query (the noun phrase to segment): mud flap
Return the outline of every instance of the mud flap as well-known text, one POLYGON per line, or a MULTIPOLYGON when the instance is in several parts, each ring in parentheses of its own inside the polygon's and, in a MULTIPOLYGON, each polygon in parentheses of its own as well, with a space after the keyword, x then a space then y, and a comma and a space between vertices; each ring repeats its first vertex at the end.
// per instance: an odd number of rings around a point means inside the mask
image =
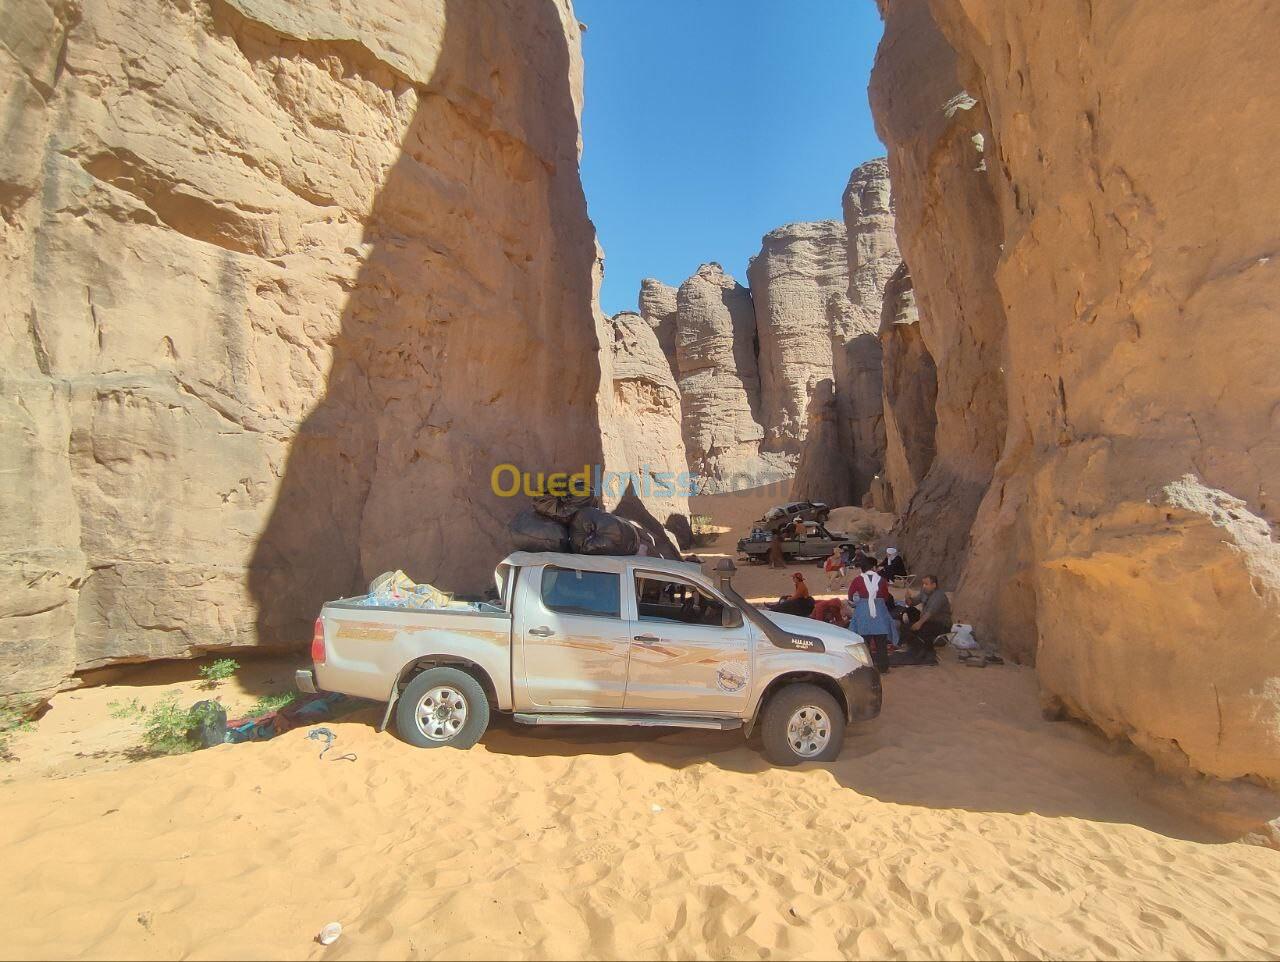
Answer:
POLYGON ((377 729, 378 734, 384 732, 388 726, 391 715, 398 699, 399 694, 398 677, 392 687, 386 709, 382 720, 377 729))

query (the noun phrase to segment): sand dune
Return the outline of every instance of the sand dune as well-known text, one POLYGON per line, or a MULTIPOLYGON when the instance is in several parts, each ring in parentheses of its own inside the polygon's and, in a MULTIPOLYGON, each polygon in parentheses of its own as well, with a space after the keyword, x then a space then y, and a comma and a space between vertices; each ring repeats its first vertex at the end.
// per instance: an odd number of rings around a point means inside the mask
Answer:
POLYGON ((417 750, 375 730, 372 709, 329 725, 355 761, 320 760, 318 743, 296 730, 268 743, 235 746, 60 779, 25 776, 0 786, 0 842, 6 854, 0 897, 8 920, 0 957, 382 958, 725 957, 1273 957, 1280 953, 1280 852, 1241 844, 1216 844, 1209 831, 1144 799, 1159 780, 1082 728, 1040 720, 1031 671, 1013 667, 976 670, 947 665, 892 673, 884 716, 850 739, 837 764, 774 770, 737 734, 530 730, 501 724, 471 753, 417 750), (327 950, 311 941, 323 924, 335 920, 344 924, 343 938, 327 950))
MULTIPOLYGON (((126 696, 158 697, 190 666, 151 668, 108 686, 61 696, 37 732, 16 739, 22 762, 0 769, 0 843, 6 856, 0 884, 5 929, 0 958, 735 958, 1274 958, 1280 956, 1280 851, 1236 843, 1166 806, 1171 782, 1082 727, 1041 719, 1033 670, 1011 666, 973 670, 949 661, 939 667, 897 670, 887 677, 885 713, 852 735, 834 765, 775 770, 737 733, 527 729, 500 722, 472 752, 422 751, 373 730, 379 712, 372 708, 327 724, 339 737, 328 757, 299 729, 268 743, 222 747, 182 757, 132 762, 121 750, 133 736, 122 723, 104 721, 107 701, 126 696), (325 949, 313 937, 330 920, 344 924, 342 939, 325 949)), ((237 706, 287 677, 287 664, 250 663, 223 696, 237 706)))

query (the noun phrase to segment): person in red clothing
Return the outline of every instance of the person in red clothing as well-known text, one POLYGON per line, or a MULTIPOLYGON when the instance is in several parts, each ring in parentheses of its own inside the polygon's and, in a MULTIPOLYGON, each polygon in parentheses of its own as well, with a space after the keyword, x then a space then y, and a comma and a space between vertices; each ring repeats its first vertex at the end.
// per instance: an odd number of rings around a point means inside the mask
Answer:
POLYGON ((889 641, 894 629, 892 618, 893 597, 889 589, 889 580, 876 572, 874 560, 864 556, 857 561, 862 573, 851 580, 848 596, 853 609, 853 616, 850 627, 867 641, 876 668, 884 675, 889 669, 889 641))
POLYGON ((852 611, 848 603, 842 599, 819 599, 815 601, 815 605, 810 617, 843 628, 848 627, 852 611))

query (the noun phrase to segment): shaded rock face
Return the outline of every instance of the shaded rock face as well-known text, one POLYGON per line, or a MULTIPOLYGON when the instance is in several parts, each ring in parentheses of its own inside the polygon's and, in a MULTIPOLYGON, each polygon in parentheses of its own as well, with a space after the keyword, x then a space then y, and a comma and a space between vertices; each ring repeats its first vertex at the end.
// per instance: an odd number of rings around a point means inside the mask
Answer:
POLYGON ((928 25, 929 4, 890 0, 873 101, 890 153, 899 205, 899 237, 915 283, 922 333, 938 368, 938 453, 910 508, 914 513, 940 466, 958 475, 956 400, 1000 398, 1002 411, 971 409, 967 485, 976 485, 994 448, 956 600, 957 615, 1035 659, 1048 700, 1168 762, 1221 776, 1280 778, 1280 578, 1273 482, 1280 474, 1280 385, 1272 370, 1280 350, 1280 272, 1274 219, 1280 192, 1273 176, 1280 23, 1265 5, 1082 5, 982 0, 934 0, 939 30, 928 25), (944 89, 964 85, 968 103, 926 137, 907 118, 906 100, 935 108, 944 89), (968 261, 994 290, 990 297, 962 286, 957 261, 968 261), (956 77, 927 81, 945 60, 939 44, 953 50, 956 77), (983 134, 985 166, 973 150, 974 133, 983 134), (904 201, 920 198, 910 219, 904 201))
POLYGON ((886 442, 883 477, 889 488, 890 510, 900 513, 905 510, 919 484, 932 465, 935 453, 937 377, 935 365, 922 338, 911 277, 906 264, 901 264, 885 286, 880 335, 883 358, 884 419, 886 442))
MULTIPOLYGON (((944 588, 956 588, 968 557, 972 524, 990 481, 1004 440, 1007 411, 1003 375, 1006 322, 995 276, 1003 235, 990 172, 972 138, 989 127, 983 106, 967 94, 959 77, 955 52, 932 19, 928 0, 889 0, 885 5, 885 32, 871 80, 870 97, 878 131, 889 149, 888 161, 895 192, 896 231, 903 259, 910 265, 923 342, 936 365, 936 456, 920 483, 894 536, 917 571, 936 571, 944 588)), ((990 628, 986 612, 968 611, 965 619, 990 628)), ((1024 622, 1015 633, 1026 638, 1029 626, 1024 622)))
POLYGON ((608 320, 608 340, 601 350, 609 349, 609 357, 604 360, 602 382, 611 385, 612 396, 601 403, 601 420, 606 466, 613 472, 642 475, 640 484, 619 481, 616 490, 602 491, 607 506, 611 507, 628 491, 661 523, 672 514, 688 514, 687 494, 680 494, 681 476, 688 474, 682 430, 680 393, 654 330, 639 313, 621 312, 608 320), (653 478, 664 473, 668 478, 653 478))
POLYGON ((844 295, 848 287, 848 268, 844 225, 837 221, 788 224, 763 236, 761 251, 750 263, 748 273, 759 341, 760 404, 765 432, 761 449, 798 459, 807 429, 807 410, 810 398, 819 381, 831 378, 833 361, 829 305, 833 295, 844 295))
POLYGON ((880 157, 855 168, 843 196, 848 285, 846 293, 829 296, 827 312, 832 361, 830 399, 825 403, 817 393, 813 399, 819 402, 817 424, 811 418, 793 488, 793 495, 836 504, 859 504, 883 469, 885 457, 881 345, 877 335, 884 285, 900 261, 894 230, 894 213, 887 162, 880 157))
POLYGON ((642 279, 638 302, 639 313, 654 331, 661 349, 669 364, 673 377, 679 377, 676 356, 677 326, 677 289, 652 278, 642 279))
POLYGON ((0 263, 0 419, 5 480, 0 488, 0 693, 47 694, 77 669, 239 645, 305 645, 318 606, 391 566, 452 589, 481 589, 506 546, 505 525, 516 504, 487 490, 491 467, 506 460, 537 469, 599 460, 597 343, 591 309, 592 233, 577 172, 580 63, 577 26, 566 3, 377 0, 336 13, 263 0, 82 5, 21 1, 6 7, 0 47, 5 148, 0 167, 5 258, 0 263))
POLYGON ((714 492, 738 484, 746 488, 763 482, 756 478, 778 468, 759 453, 764 431, 760 419, 760 393, 756 351, 756 320, 750 292, 725 272, 719 264, 704 264, 678 289, 676 349, 679 387, 683 406, 683 433, 689 470, 703 480, 703 491, 714 492))

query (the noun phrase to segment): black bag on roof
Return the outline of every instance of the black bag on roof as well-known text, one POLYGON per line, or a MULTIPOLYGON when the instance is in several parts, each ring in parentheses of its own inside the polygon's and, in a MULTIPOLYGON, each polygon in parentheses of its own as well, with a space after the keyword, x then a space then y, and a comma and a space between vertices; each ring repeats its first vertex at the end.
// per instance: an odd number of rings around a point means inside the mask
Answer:
POLYGON ((630 522, 595 507, 588 507, 578 510, 574 515, 569 529, 573 552, 591 555, 635 555, 640 543, 637 527, 630 522))
POLYGON ((579 510, 586 508, 600 508, 600 501, 592 495, 567 495, 561 496, 543 495, 533 499, 532 503, 535 511, 541 516, 568 524, 579 510))
POLYGON ((570 534, 568 526, 563 522, 546 517, 531 509, 526 509, 514 517, 509 523, 508 528, 514 550, 537 552, 568 552, 570 548, 570 534))
POLYGON ((677 548, 672 542, 666 529, 658 522, 635 492, 634 483, 629 483, 626 491, 613 512, 617 516, 628 520, 645 532, 647 538, 643 539, 650 549, 650 554, 670 560, 680 561, 681 557, 677 548))

